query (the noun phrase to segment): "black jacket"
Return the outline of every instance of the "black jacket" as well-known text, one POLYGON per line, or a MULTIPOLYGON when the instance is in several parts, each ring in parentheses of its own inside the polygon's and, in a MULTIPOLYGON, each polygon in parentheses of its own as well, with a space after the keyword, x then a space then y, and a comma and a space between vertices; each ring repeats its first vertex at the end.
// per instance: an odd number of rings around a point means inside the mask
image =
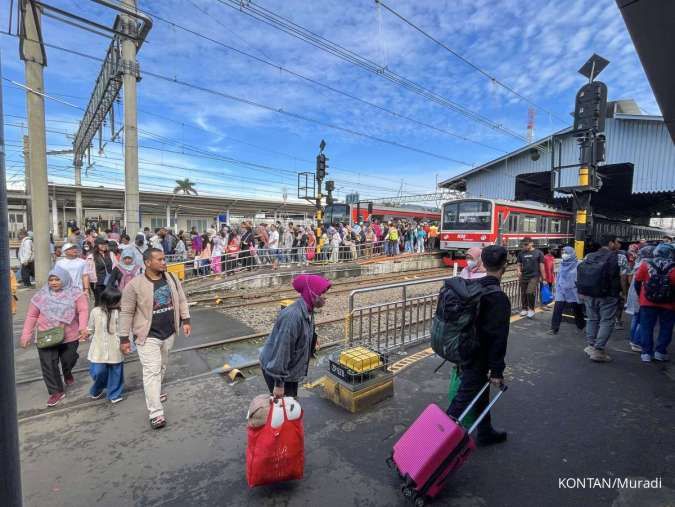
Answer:
MULTIPOLYGON (((490 371, 490 376, 496 378, 502 378, 505 365, 504 359, 506 353, 511 313, 511 304, 505 293, 501 289, 485 294, 481 299, 481 304, 477 321, 477 331, 480 343, 477 356, 465 367, 478 370, 490 371)), ((483 286, 499 285, 500 281, 492 276, 487 276, 478 280, 483 286)))

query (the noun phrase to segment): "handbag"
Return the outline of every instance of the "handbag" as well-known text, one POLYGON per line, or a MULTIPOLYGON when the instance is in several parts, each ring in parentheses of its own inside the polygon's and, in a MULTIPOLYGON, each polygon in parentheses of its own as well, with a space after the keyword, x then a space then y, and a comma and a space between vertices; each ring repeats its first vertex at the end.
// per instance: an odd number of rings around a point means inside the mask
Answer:
POLYGON ((304 438, 303 415, 301 410, 298 418, 294 420, 289 418, 286 407, 287 397, 280 401, 283 414, 283 422, 276 428, 272 420, 275 411, 271 401, 265 425, 257 428, 248 427, 247 458, 246 476, 249 487, 259 486, 292 480, 299 480, 303 478, 304 472, 304 438))
POLYGON ((542 283, 541 286, 541 301, 543 305, 547 305, 551 303, 553 301, 554 297, 548 284, 542 283))
POLYGON ((59 326, 42 331, 36 331, 36 344, 38 349, 50 348, 60 344, 64 341, 65 336, 64 327, 59 326))

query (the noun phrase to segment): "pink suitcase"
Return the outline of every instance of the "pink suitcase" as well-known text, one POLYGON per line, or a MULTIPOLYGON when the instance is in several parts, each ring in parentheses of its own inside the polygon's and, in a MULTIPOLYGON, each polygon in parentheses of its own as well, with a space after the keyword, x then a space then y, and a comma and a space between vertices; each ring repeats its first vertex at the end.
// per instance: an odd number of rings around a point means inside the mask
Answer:
POLYGON ((427 499, 432 499, 437 496, 444 486, 448 477, 463 465, 475 448, 475 442, 470 435, 500 396, 506 389, 505 384, 467 431, 459 423, 467 415, 490 384, 486 383, 478 394, 456 421, 451 418, 436 404, 429 405, 408 429, 394 446, 392 455, 387 461, 390 467, 395 467, 404 483, 402 489, 403 495, 414 503, 416 507, 423 507, 427 499))

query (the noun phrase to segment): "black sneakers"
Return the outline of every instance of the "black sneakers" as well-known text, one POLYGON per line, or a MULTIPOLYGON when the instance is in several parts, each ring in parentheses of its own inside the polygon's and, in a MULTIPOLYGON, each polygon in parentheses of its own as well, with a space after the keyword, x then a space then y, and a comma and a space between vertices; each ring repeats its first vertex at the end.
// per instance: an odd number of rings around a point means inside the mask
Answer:
POLYGON ((483 446, 487 446, 491 445, 505 442, 507 439, 507 432, 503 431, 499 431, 492 429, 491 432, 484 434, 479 434, 477 440, 478 445, 483 446))

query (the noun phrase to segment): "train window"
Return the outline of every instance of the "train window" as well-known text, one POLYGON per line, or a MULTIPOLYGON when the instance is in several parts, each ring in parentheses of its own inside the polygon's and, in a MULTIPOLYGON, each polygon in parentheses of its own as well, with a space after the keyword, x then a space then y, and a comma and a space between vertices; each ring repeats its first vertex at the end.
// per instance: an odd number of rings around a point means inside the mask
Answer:
POLYGON ((557 218, 552 218, 549 222, 549 233, 558 234, 560 234, 562 229, 562 223, 561 219, 557 218))
POLYGON ((518 231, 518 224, 519 214, 515 213, 510 213, 509 218, 508 232, 514 233, 518 231))
POLYGON ((523 215, 521 222, 521 232, 532 233, 536 232, 537 228, 537 217, 529 215, 523 215))
POLYGON ((492 225, 491 214, 491 203, 487 201, 474 201, 469 200, 452 203, 444 205, 443 212, 442 230, 490 230, 492 225))
POLYGON ((538 217, 537 222, 537 232, 542 233, 546 233, 548 229, 548 217, 545 217, 541 216, 543 217, 538 217))
POLYGON ((328 225, 336 224, 341 223, 346 223, 350 221, 349 212, 349 207, 345 204, 333 204, 335 205, 326 206, 324 210, 324 223, 328 225))

